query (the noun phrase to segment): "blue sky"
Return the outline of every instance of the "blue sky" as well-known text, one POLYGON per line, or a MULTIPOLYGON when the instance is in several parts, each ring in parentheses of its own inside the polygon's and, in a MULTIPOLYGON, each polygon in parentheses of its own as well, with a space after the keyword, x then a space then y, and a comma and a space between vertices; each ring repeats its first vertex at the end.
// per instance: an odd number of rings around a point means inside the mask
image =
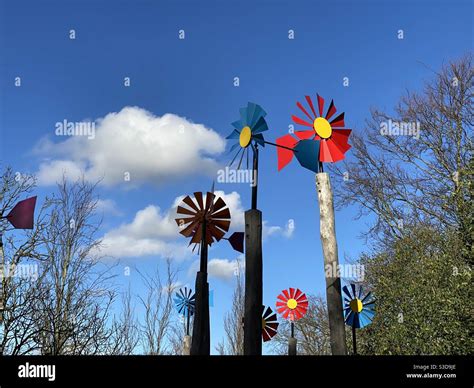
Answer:
MULTIPOLYGON (((102 174, 106 183, 100 187, 99 194, 104 203, 104 221, 102 233, 97 237, 135 233, 135 242, 143 248, 144 240, 152 253, 138 257, 121 257, 123 265, 134 265, 144 271, 163 264, 162 243, 171 249, 187 243, 182 235, 170 236, 165 216, 177 197, 196 191, 208 191, 214 178, 213 167, 226 165, 230 159, 222 140, 231 130, 231 123, 239 118, 239 109, 249 101, 258 103, 266 110, 269 127, 266 138, 271 141, 287 133, 292 114, 299 113, 295 104, 307 94, 333 99, 339 111, 346 111, 346 126, 356 131, 362 128, 372 106, 390 110, 406 89, 419 89, 443 64, 472 50, 472 2, 466 1, 341 2, 287 1, 19 1, 0 1, 1 56, 0 61, 0 163, 21 172, 36 173, 41 176, 38 194, 40 198, 55 190, 51 184, 64 166, 102 174), (87 119, 99 123, 95 140, 75 139, 55 136, 55 123, 63 120, 82 121, 87 119), (131 182, 120 181, 116 175, 129 165, 132 172, 131 182), (177 168, 160 164, 168 150, 177 168), (181 141, 176 133, 179 125, 184 125, 186 139, 181 141), (165 125, 160 134, 170 140, 161 144, 156 132, 161 124, 165 125), (142 223, 149 219, 157 227, 151 232, 142 223), (132 224, 137 213, 148 208, 142 219, 132 224), (124 133, 134 127, 133 138, 128 142, 124 133), (124 87, 124 77, 130 77, 131 87, 124 87), (75 29, 76 39, 69 39, 70 29, 75 29), (186 39, 178 39, 179 30, 184 30, 186 39), (21 77, 21 87, 15 86, 15 77, 21 77), (349 77, 349 86, 343 86, 343 77, 349 77), (288 39, 289 29, 294 30, 294 39, 288 39), (239 77, 240 85, 234 87, 234 77, 239 77), (398 39, 398 30, 403 30, 404 38, 398 39), (153 136, 156 149, 147 141, 153 136), (162 118, 167 114, 175 114, 167 121, 162 118)), ((308 293, 323 293, 325 287, 314 174, 301 168, 296 161, 278 173, 275 148, 265 147, 260 156, 259 206, 271 234, 264 242, 264 303, 273 307, 278 293, 284 288, 297 287, 308 293), (294 220, 295 229, 291 236, 284 232, 288 220, 294 220)), ((371 219, 353 220, 355 207, 337 212, 336 221, 340 261, 346 256, 353 259, 368 247, 357 237, 371 219)), ((210 277, 210 288, 215 290, 214 306, 211 310, 212 348, 223 336, 223 314, 230 308, 233 278, 210 277)), ((245 211, 250 205, 250 189, 247 184, 218 184, 215 188, 229 194, 245 211)), ((198 256, 188 254, 174 259, 181 269, 179 280, 184 284, 194 285, 193 264, 198 256)), ((238 255, 224 242, 212 248, 209 259, 222 259, 231 265, 238 255)), ((130 281, 137 293, 141 290, 133 271, 130 277, 119 276, 118 282, 125 287, 130 281)))

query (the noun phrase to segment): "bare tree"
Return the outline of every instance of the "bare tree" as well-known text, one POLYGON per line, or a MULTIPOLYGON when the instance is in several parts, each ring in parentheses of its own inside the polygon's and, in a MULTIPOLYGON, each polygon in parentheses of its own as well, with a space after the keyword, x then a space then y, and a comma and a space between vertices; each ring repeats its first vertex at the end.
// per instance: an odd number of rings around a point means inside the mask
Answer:
MULTIPOLYGON (((325 298, 313 295, 308 295, 308 310, 305 316, 295 323, 295 337, 297 340, 298 354, 305 355, 330 355, 331 353, 329 329, 328 316, 325 298)), ((285 320, 280 322, 277 335, 272 340, 271 344, 275 353, 283 355, 288 353, 288 339, 290 336, 290 325, 289 321, 285 320)))
MULTIPOLYGON (((171 355, 183 355, 183 340, 186 333, 186 322, 185 318, 182 314, 173 322, 172 322, 168 328, 168 336, 169 348, 168 353, 171 355)), ((192 319, 190 324, 192 328, 192 319)))
POLYGON ((36 320, 40 320, 38 340, 42 354, 54 355, 71 354, 102 354, 107 348, 110 332, 108 325, 110 309, 115 297, 111 282, 110 268, 101 263, 96 251, 101 242, 95 238, 100 222, 95 213, 97 201, 94 195, 95 185, 87 183, 82 179, 69 184, 64 177, 62 182, 58 184, 59 195, 53 199, 48 221, 48 227, 43 230, 42 238, 45 260, 42 266, 43 272, 41 286, 45 292, 44 296, 37 301, 36 320))
POLYGON ((388 243, 403 236, 406 225, 423 223, 441 228, 452 228, 461 230, 466 222, 466 203, 472 200, 465 192, 472 174, 467 172, 473 149, 473 128, 474 117, 472 104, 474 72, 471 54, 457 61, 449 63, 435 77, 433 81, 427 83, 422 93, 407 92, 391 114, 374 109, 364 131, 352 134, 353 156, 342 168, 335 169, 347 178, 335 188, 339 206, 358 204, 360 211, 359 216, 370 213, 376 216, 376 221, 366 236, 375 237, 381 243, 388 243))
MULTIPOLYGON (((39 260, 43 257, 38 253, 41 242, 41 236, 46 226, 44 213, 48 206, 47 198, 37 214, 34 229, 29 231, 16 231, 5 221, 0 222, 0 234, 2 238, 3 245, 0 249, 3 254, 0 259, 0 354, 20 355, 32 353, 38 350, 38 345, 35 341, 37 333, 37 322, 32 312, 37 309, 37 300, 42 298, 44 290, 38 285, 41 279, 38 268, 39 260)), ((7 167, 0 178, 0 217, 6 216, 16 203, 27 196, 31 196, 36 184, 34 177, 13 172, 11 168, 7 167)))
POLYGON ((167 259, 166 263, 167 267, 166 283, 164 285, 158 268, 150 275, 139 272, 146 289, 146 297, 138 296, 144 311, 144 320, 140 322, 141 336, 141 343, 145 354, 150 354, 155 355, 167 353, 167 339, 173 305, 172 295, 175 289, 175 284, 177 275, 177 271, 172 268, 171 260, 167 259))
POLYGON ((139 328, 138 323, 135 317, 135 307, 132 303, 132 296, 130 286, 125 293, 123 293, 121 300, 122 304, 120 312, 117 317, 115 315, 111 325, 111 334, 107 354, 114 355, 129 355, 133 354, 139 343, 139 328))
POLYGON ((235 286, 232 299, 232 307, 230 311, 225 314, 224 321, 225 339, 219 343, 216 347, 217 352, 222 355, 244 355, 244 331, 243 322, 245 306, 244 302, 245 294, 244 280, 242 274, 240 261, 237 261, 236 276, 235 286))

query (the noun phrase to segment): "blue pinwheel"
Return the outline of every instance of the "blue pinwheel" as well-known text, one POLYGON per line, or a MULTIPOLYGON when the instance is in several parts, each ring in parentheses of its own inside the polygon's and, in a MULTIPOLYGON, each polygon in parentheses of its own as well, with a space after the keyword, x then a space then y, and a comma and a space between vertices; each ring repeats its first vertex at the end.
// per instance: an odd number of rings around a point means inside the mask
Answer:
POLYGON ((363 296, 363 290, 360 285, 357 290, 356 284, 350 284, 350 290, 348 286, 343 286, 344 298, 344 316, 346 325, 351 326, 352 328, 354 354, 357 354, 356 339, 356 329, 363 328, 371 323, 375 314, 374 308, 375 304, 375 300, 370 292, 363 296))
POLYGON ((177 310, 179 314, 186 316, 186 335, 189 335, 190 317, 194 314, 195 306, 195 295, 190 288, 189 289, 186 287, 179 289, 176 293, 174 300, 175 305, 177 310))
POLYGON ((268 131, 268 126, 265 119, 266 113, 260 105, 254 103, 248 102, 247 107, 240 108, 240 120, 233 122, 232 125, 234 129, 227 139, 238 140, 239 141, 232 145, 230 152, 232 152, 239 148, 230 164, 231 166, 237 158, 240 153, 241 155, 237 169, 240 169, 245 154, 247 158, 247 167, 248 169, 249 152, 249 148, 253 148, 255 156, 256 146, 258 145, 265 146, 265 141, 262 132, 268 131))

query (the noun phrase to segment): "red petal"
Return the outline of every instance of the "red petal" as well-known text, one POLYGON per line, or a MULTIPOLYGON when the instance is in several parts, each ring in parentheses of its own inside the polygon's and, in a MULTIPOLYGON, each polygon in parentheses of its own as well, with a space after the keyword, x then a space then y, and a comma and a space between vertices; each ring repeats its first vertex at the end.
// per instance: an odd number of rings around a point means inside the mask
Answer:
POLYGON ((312 111, 312 112, 316 118, 317 115, 315 111, 313 103, 310 96, 305 96, 306 100, 310 107, 312 111))
POLYGON ((313 125, 298 117, 294 115, 291 116, 295 123, 309 127, 313 127, 313 125))
POLYGON ((303 140, 308 139, 315 136, 315 131, 311 130, 306 130, 308 131, 295 131, 294 133, 299 139, 303 140))
POLYGON ((326 142, 330 152, 332 161, 335 162, 339 161, 343 159, 344 159, 344 152, 341 151, 336 144, 332 139, 328 139, 326 142))
POLYGON ((318 95, 317 96, 318 102, 319 116, 322 116, 322 114, 324 106, 324 99, 318 95))
POLYGON ((334 129, 331 137, 341 150, 341 151, 345 152, 351 148, 351 147, 348 143, 348 141, 351 131, 350 129, 334 129))
POLYGON ((302 294, 302 291, 298 289, 296 291, 295 298, 297 301, 302 294))
POLYGON ((327 145, 327 141, 323 140, 324 141, 320 141, 320 161, 323 162, 331 162, 333 161, 331 155, 331 154, 327 145))
MULTIPOLYGON (((292 159, 294 155, 293 151, 283 148, 277 147, 278 171, 285 167, 292 159)), ((285 147, 294 148, 294 147, 298 141, 297 139, 290 135, 286 135, 275 140, 277 145, 281 145, 285 147)))
POLYGON ((309 119, 309 120, 314 121, 314 118, 310 116, 308 112, 306 110, 299 101, 298 103, 297 101, 297 105, 309 119))
POLYGON ((340 127, 340 128, 345 126, 344 117, 344 112, 339 115, 332 121, 330 123, 331 127, 335 128, 340 127))
POLYGON ((336 111, 336 106, 335 108, 334 104, 332 99, 325 118, 328 120, 331 118, 336 111))

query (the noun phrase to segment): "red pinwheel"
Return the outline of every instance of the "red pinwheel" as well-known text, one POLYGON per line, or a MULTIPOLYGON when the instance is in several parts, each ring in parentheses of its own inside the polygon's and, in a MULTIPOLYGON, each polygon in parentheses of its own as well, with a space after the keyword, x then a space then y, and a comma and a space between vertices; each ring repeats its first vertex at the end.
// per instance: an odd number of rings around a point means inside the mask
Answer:
POLYGON ((285 319, 289 319, 290 321, 294 321, 298 320, 304 316, 307 312, 308 308, 308 300, 305 294, 301 290, 293 288, 289 288, 289 290, 283 290, 282 294, 278 295, 276 305, 277 312, 285 319))
POLYGON ((323 118, 324 99, 317 94, 319 116, 315 110, 311 96, 305 96, 307 102, 312 114, 310 114, 300 102, 296 102, 298 107, 310 121, 308 121, 292 114, 292 118, 295 123, 301 125, 311 128, 311 130, 303 130, 293 132, 297 139, 291 135, 286 135, 277 139, 276 143, 279 147, 277 148, 278 156, 278 170, 280 170, 288 164, 292 160, 294 153, 302 166, 315 172, 319 172, 320 168, 320 163, 327 162, 336 162, 344 159, 346 153, 351 147, 348 143, 348 139, 351 132, 351 129, 344 129, 344 112, 331 119, 336 114, 336 108, 332 100, 330 104, 325 116, 323 118))

